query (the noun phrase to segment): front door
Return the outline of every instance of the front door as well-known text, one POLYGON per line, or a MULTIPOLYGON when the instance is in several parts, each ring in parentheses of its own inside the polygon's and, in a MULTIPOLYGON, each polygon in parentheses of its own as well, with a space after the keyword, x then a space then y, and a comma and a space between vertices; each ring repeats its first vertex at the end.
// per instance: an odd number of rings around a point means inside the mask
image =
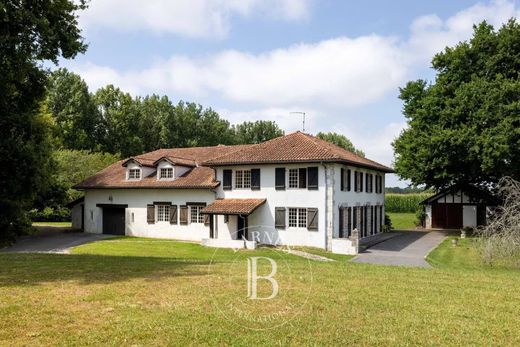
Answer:
POLYGON ((119 208, 103 207, 103 234, 125 235, 125 208, 119 208))
POLYGON ((239 215, 237 215, 237 239, 239 240, 243 239, 243 238, 245 234, 245 217, 243 217, 239 215))

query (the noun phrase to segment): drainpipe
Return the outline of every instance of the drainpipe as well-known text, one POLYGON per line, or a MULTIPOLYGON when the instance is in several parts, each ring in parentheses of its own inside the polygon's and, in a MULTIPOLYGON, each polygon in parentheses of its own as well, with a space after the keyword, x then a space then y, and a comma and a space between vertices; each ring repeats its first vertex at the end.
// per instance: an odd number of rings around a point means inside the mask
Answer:
POLYGON ((333 198, 334 186, 333 177, 332 175, 329 181, 328 175, 329 177, 328 169, 327 165, 322 162, 319 163, 324 167, 325 175, 325 221, 326 230, 325 228, 326 244, 326 251, 332 251, 333 225, 333 220, 334 220, 333 216, 334 204, 333 198), (332 186, 331 192, 329 192, 329 186, 333 185, 332 186))

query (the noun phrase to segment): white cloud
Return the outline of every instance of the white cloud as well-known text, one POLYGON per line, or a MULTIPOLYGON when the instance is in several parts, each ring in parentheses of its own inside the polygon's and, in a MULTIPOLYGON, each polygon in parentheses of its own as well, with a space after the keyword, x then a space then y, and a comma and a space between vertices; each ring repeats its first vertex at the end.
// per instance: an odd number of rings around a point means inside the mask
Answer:
POLYGON ((419 60, 430 60, 434 54, 441 51, 447 46, 451 46, 461 41, 469 39, 473 31, 473 25, 481 22, 485 20, 497 28, 512 17, 520 18, 520 10, 516 7, 514 2, 503 0, 497 0, 486 4, 479 3, 461 11, 444 21, 436 15, 433 14, 420 17, 414 20, 411 26, 411 36, 406 48, 410 50, 413 57, 419 60))
MULTIPOLYGON (((350 107, 365 104, 378 99, 401 84, 406 78, 406 67, 402 63, 403 57, 393 39, 372 35, 353 39, 343 37, 314 44, 301 44, 256 55, 230 50, 202 58, 192 58, 185 56, 174 56, 141 71, 128 71, 119 73, 114 70, 107 72, 107 83, 116 81, 125 89, 142 92, 161 91, 197 97, 213 94, 232 102, 246 102, 268 107, 285 107, 296 104, 311 106, 315 103, 343 107, 350 107)), ((99 75, 103 68, 90 64, 83 67, 79 67, 79 71, 88 82, 100 80, 99 75)))
POLYGON ((86 11, 80 16, 80 25, 88 31, 105 28, 123 31, 139 31, 146 30, 158 33, 175 34, 188 37, 226 37, 231 27, 230 21, 232 17, 237 15, 246 17, 254 15, 268 16, 274 19, 291 20, 299 20, 308 17, 308 0, 191 0, 187 1, 165 0, 93 0, 86 11))

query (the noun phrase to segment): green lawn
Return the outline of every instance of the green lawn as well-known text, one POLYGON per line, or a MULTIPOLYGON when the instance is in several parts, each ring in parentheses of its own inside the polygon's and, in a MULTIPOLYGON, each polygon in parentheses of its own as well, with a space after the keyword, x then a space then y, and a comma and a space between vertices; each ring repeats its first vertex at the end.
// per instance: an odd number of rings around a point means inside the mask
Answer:
MULTIPOLYGON (((445 245, 431 254, 430 261, 438 263, 439 269, 400 268, 351 263, 345 258, 329 263, 311 261, 291 255, 280 256, 277 261, 280 269, 276 276, 280 286, 279 296, 271 300, 247 300, 246 257, 259 256, 275 257, 276 250, 239 251, 204 248, 195 244, 170 241, 133 238, 118 238, 96 242, 76 248, 71 255, 27 254, 0 254, 0 345, 115 345, 134 346, 157 345, 381 345, 520 345, 519 289, 520 275, 519 271, 483 269, 453 260, 465 256, 445 245), (285 320, 285 324, 269 330, 252 330, 246 327, 256 324, 269 327, 270 319, 275 323, 285 320), (439 257, 448 257, 448 261, 440 262, 439 257)), ((259 266, 259 273, 266 274, 266 266, 259 266)), ((265 294, 266 289, 264 280, 260 291, 265 294)))
POLYGON ((73 223, 69 222, 33 222, 32 225, 35 226, 41 226, 58 227, 71 227, 73 223))
POLYGON ((391 219, 393 228, 397 230, 407 229, 411 229, 415 228, 415 225, 416 217, 415 213, 387 213, 390 218, 391 219))

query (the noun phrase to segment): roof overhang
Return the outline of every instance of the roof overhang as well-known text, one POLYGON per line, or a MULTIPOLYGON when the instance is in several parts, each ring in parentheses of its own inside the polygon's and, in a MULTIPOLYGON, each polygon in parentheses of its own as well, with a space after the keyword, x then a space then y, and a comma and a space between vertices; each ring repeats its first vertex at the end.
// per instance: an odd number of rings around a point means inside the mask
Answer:
POLYGON ((201 210, 201 214, 209 214, 232 215, 242 215, 246 216, 249 215, 266 202, 266 199, 217 199, 212 203, 201 210))

